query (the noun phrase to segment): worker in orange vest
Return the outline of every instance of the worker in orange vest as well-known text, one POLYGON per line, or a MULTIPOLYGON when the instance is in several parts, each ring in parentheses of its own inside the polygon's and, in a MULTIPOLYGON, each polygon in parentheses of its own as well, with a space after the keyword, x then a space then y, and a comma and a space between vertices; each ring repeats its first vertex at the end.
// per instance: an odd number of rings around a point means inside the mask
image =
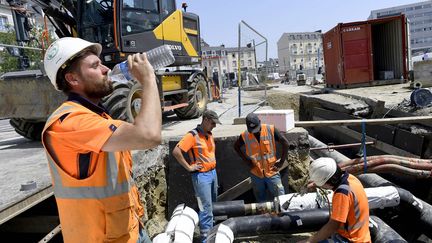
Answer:
POLYGON ((246 122, 247 130, 240 135, 234 145, 234 149, 250 168, 251 178, 255 196, 258 202, 263 202, 267 200, 267 189, 274 197, 285 194, 285 190, 281 181, 281 177, 279 171, 287 157, 288 143, 286 139, 273 125, 261 124, 260 120, 256 114, 251 113, 246 116, 246 122), (276 142, 279 142, 282 146, 282 151, 281 158, 278 162, 276 155, 276 142), (245 146, 245 151, 244 153, 240 147, 245 146))
POLYGON ((132 158, 129 149, 146 149, 156 147, 161 141, 161 108, 154 70, 148 61, 145 54, 135 54, 128 57, 129 69, 132 74, 143 87, 143 92, 140 111, 132 123, 112 119, 100 102, 102 98, 113 92, 113 83, 107 76, 109 69, 101 63, 99 58, 102 48, 100 44, 89 42, 78 38, 66 37, 55 41, 47 50, 44 60, 45 71, 54 87, 68 95, 67 100, 49 117, 42 134, 42 140, 47 156, 57 203, 64 242, 131 242, 151 242, 143 227, 142 219, 144 212, 137 187, 132 176, 132 158))
POLYGON ((216 170, 215 144, 211 130, 216 127, 216 124, 221 124, 218 117, 217 113, 213 111, 207 110, 203 114, 201 124, 186 134, 175 147, 172 152, 173 155, 179 163, 181 165, 192 175, 192 182, 199 209, 199 218, 201 241, 205 243, 209 232, 213 226, 213 220, 212 203, 216 201, 218 184, 216 170))
POLYGON ((332 199, 332 211, 329 221, 315 234, 305 241, 300 242, 339 242, 343 243, 348 242, 359 242, 366 243, 371 242, 369 227, 369 210, 368 199, 361 183, 356 177, 347 172, 343 172, 337 164, 335 160, 331 158, 320 158, 313 161, 310 165, 309 173, 310 183, 308 187, 312 187, 317 186, 326 189, 330 189, 334 191, 332 199), (331 241, 326 240, 331 237, 331 241))

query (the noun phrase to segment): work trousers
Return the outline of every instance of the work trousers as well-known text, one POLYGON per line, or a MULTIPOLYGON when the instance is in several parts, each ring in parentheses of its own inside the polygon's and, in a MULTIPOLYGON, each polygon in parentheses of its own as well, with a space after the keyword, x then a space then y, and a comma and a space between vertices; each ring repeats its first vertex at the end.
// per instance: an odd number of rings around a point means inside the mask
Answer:
POLYGON ((212 202, 215 202, 217 198, 217 193, 218 183, 217 179, 216 168, 207 172, 197 172, 192 174, 192 182, 197 200, 198 205, 199 209, 199 220, 200 230, 202 242, 204 242, 209 232, 213 226, 213 221, 212 202))
POLYGON ((271 177, 266 177, 262 178, 258 177, 251 173, 251 177, 254 194, 257 201, 258 202, 263 202, 267 201, 267 190, 271 193, 273 197, 286 194, 285 193, 284 188, 282 183, 281 178, 279 173, 277 173, 271 177))
POLYGON ((138 243, 150 243, 152 242, 149 237, 146 231, 140 226, 138 239, 137 242, 138 243))

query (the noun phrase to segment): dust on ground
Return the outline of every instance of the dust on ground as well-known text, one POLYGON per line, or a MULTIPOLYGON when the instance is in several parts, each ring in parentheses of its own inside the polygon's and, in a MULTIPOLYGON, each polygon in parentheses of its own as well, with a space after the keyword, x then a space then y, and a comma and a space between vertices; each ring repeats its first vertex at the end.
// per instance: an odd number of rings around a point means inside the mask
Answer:
POLYGON ((276 110, 286 109, 290 109, 294 110, 294 114, 295 120, 299 120, 300 95, 301 94, 280 91, 270 91, 267 96, 267 104, 276 110))

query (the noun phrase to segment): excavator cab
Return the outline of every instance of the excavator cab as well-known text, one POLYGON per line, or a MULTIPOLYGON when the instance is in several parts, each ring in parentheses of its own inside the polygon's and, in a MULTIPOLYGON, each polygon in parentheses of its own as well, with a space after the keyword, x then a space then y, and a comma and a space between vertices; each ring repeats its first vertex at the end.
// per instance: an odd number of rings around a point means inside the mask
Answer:
POLYGON ((144 52, 153 48, 166 44, 170 45, 176 59, 174 66, 197 64, 200 60, 199 27, 199 19, 197 15, 176 10, 176 4, 174 0, 79 0, 77 4, 79 9, 77 19, 77 24, 78 36, 89 41, 100 43, 103 47, 102 58, 106 65, 111 66, 126 58, 127 53, 144 52))

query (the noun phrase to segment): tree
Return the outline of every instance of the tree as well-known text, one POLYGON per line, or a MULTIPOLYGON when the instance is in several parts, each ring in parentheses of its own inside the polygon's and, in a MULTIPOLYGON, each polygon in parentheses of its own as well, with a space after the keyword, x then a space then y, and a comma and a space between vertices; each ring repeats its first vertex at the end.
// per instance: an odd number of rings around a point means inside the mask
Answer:
MULTIPOLYGON (((4 48, 0 53, 0 73, 3 73, 18 70, 18 57, 13 55, 14 48, 4 48)), ((42 43, 43 39, 47 36, 49 40, 48 42, 52 43, 54 40, 53 36, 45 33, 43 26, 36 26, 31 29, 29 35, 31 40, 23 46, 38 48, 42 48, 42 43)), ((22 49, 21 55, 24 55, 28 57, 30 66, 29 65, 28 69, 38 69, 40 66, 40 64, 43 60, 43 50, 38 50, 22 49)), ((15 32, 11 26, 7 26, 8 32, 0 32, 0 43, 4 44, 13 45, 18 45, 15 36, 15 32)), ((44 47, 47 48, 47 46, 44 47)))

